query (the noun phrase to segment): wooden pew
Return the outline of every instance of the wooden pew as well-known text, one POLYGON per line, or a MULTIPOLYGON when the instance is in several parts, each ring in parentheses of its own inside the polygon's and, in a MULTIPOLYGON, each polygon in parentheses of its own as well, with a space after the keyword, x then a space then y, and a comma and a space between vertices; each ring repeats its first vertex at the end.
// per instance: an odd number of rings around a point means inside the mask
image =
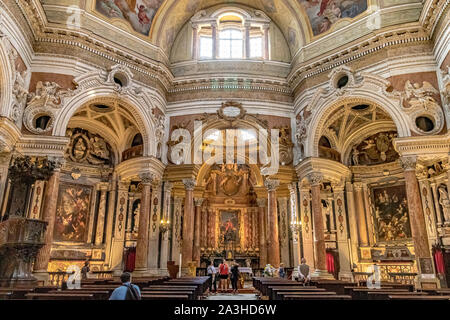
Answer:
POLYGON ((182 295, 176 294, 178 295, 158 294, 144 294, 146 295, 142 295, 142 300, 188 300, 190 296, 186 295, 182 295))
POLYGON ((180 290, 174 291, 162 290, 156 291, 158 290, 146 290, 144 289, 141 293, 142 296, 155 295, 187 295, 189 300, 195 300, 195 292, 193 291, 180 290))
POLYGON ((348 287, 357 286, 357 284, 355 283, 345 281, 335 280, 320 280, 318 281, 311 281, 311 285, 313 285, 319 288, 325 288, 327 292, 328 291, 333 291, 340 295, 345 295, 345 292, 344 287, 348 287))
POLYGON ((290 296, 286 296, 285 300, 351 300, 352 298, 351 296, 347 295, 288 295, 290 296))
POLYGON ((327 291, 323 288, 309 287, 301 287, 283 286, 277 287, 279 286, 269 286, 268 289, 268 295, 269 299, 273 300, 277 300, 277 292, 283 291, 284 292, 323 292, 327 291))
POLYGON ((77 294, 57 293, 28 293, 27 295, 26 293, 26 298, 30 300, 93 300, 95 295, 91 294, 77 294))
POLYGON ((368 298, 368 293, 371 292, 393 292, 397 293, 410 292, 406 289, 398 289, 390 288, 386 289, 386 288, 379 289, 359 288, 354 288, 351 293, 352 298, 356 300, 367 300, 368 298))
POLYGON ((389 300, 389 296, 395 296, 399 295, 406 296, 425 296, 429 294, 425 292, 411 292, 407 291, 403 292, 398 292, 386 291, 376 292, 370 291, 372 292, 367 292, 368 300, 389 300))
POLYGON ((450 296, 436 296, 424 295, 426 296, 418 295, 390 295, 389 298, 389 300, 416 300, 431 301, 435 300, 437 301, 446 300, 450 300, 450 296))
POLYGON ((50 291, 47 293, 52 294, 73 294, 77 295, 92 294, 93 296, 93 300, 108 300, 110 296, 110 295, 109 291, 101 290, 81 289, 73 289, 75 290, 54 291, 50 291))
POLYGON ((0 290, 0 294, 5 293, 12 293, 9 295, 10 299, 26 299, 26 294, 35 292, 34 291, 34 288, 1 288, 0 290))
POLYGON ((34 288, 34 293, 48 293, 50 291, 54 291, 59 289, 59 287, 57 286, 51 285, 47 285, 49 286, 39 286, 34 288))
POLYGON ((282 292, 277 292, 277 296, 281 298, 278 300, 289 300, 288 298, 291 296, 320 296, 318 297, 325 296, 334 296, 338 295, 334 292, 326 292, 328 291, 320 292, 284 292, 280 291, 282 292))

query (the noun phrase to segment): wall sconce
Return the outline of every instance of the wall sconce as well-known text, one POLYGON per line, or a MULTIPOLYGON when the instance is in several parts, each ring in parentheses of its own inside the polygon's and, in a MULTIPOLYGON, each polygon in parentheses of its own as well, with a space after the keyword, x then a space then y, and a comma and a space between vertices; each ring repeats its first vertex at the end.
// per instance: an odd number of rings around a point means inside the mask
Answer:
POLYGON ((160 222, 159 228, 161 233, 164 233, 168 231, 170 227, 170 221, 165 219, 162 219, 160 222))
POLYGON ((294 232, 298 233, 301 229, 301 221, 296 220, 291 222, 291 228, 292 232, 294 232))

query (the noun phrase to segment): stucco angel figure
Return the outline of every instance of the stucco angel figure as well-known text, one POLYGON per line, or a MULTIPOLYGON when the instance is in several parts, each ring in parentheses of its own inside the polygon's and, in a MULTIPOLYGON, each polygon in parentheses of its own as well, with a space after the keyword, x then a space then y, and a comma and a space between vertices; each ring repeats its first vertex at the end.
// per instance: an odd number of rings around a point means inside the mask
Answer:
POLYGON ((449 196, 446 189, 442 186, 438 188, 439 194, 439 203, 442 207, 443 208, 444 218, 446 223, 450 223, 450 203, 449 196))
POLYGON ((47 82, 38 81, 36 87, 36 91, 30 95, 30 100, 29 105, 33 105, 46 106, 49 104, 54 107, 55 107, 59 104, 58 100, 57 91, 61 88, 58 84, 54 82, 50 82, 46 81, 47 82))
POLYGON ((424 81, 421 88, 419 83, 414 83, 414 85, 408 80, 405 85, 405 93, 404 95, 408 103, 414 108, 422 108, 425 110, 427 110, 436 106, 437 106, 437 101, 431 96, 439 93, 428 81, 424 81))
POLYGON ((102 138, 98 137, 94 137, 90 139, 90 140, 92 148, 91 150, 92 154, 100 158, 105 160, 109 159, 110 153, 107 147, 106 143, 102 138))

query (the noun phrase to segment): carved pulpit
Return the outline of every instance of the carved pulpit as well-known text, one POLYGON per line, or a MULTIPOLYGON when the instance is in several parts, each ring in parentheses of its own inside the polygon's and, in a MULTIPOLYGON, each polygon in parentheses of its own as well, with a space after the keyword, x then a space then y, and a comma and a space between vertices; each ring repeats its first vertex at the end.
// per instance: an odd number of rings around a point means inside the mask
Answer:
POLYGON ((55 164, 51 161, 41 158, 20 157, 15 159, 12 165, 9 169, 9 177, 11 184, 11 190, 8 201, 7 212, 0 224, 0 286, 7 287, 31 286, 36 284, 36 280, 32 275, 32 264, 39 250, 45 243, 44 239, 47 222, 38 220, 28 219, 26 216, 28 200, 30 196, 32 184, 37 180, 47 180, 53 172, 55 164))

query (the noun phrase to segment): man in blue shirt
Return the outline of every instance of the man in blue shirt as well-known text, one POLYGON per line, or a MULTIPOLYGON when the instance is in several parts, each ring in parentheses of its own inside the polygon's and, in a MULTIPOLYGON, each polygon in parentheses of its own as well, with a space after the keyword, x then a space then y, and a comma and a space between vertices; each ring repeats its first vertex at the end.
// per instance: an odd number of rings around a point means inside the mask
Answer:
POLYGON ((121 276, 120 278, 122 283, 122 285, 114 290, 109 300, 141 300, 141 295, 139 287, 131 283, 131 274, 127 272, 124 272, 121 276))

